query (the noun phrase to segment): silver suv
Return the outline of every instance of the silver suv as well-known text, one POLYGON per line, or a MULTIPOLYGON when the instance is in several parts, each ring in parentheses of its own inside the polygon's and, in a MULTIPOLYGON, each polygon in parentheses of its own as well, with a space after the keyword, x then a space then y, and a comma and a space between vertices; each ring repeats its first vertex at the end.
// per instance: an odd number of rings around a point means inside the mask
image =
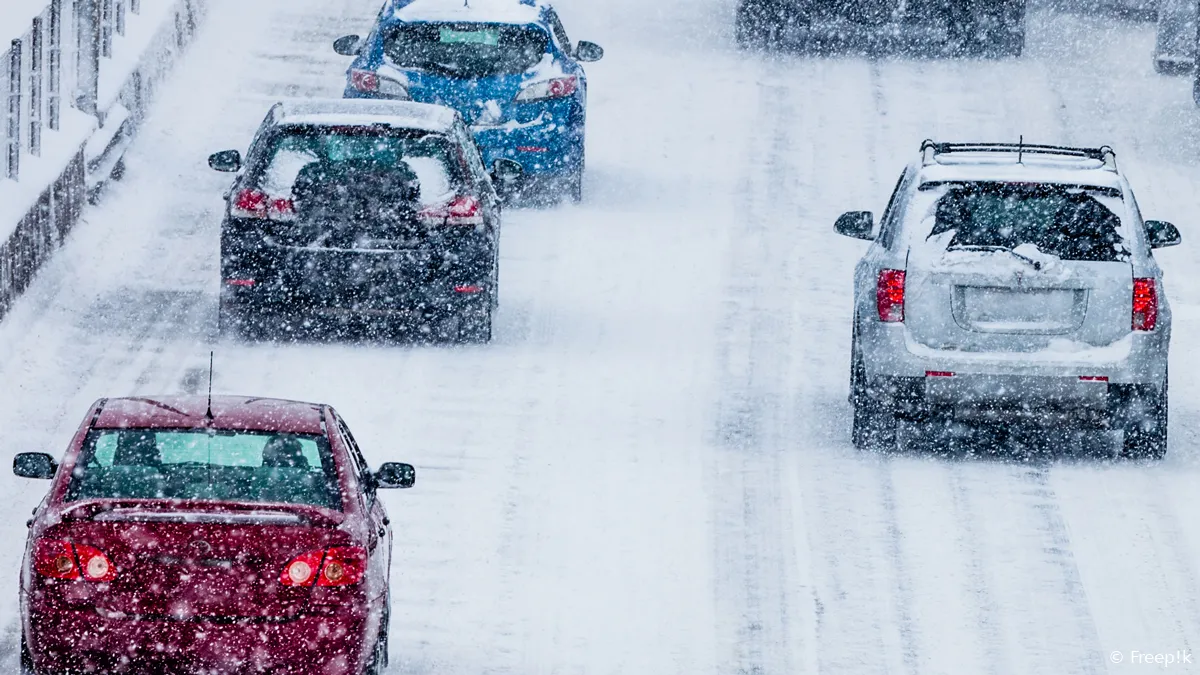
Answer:
POLYGON ((851 377, 854 444, 863 449, 895 448, 899 421, 1025 422, 1062 427, 1124 430, 1123 455, 1161 459, 1167 449, 1167 367, 1171 317, 1160 270, 1151 249, 1180 244, 1178 228, 1164 221, 1143 221, 1128 182, 1118 170, 1112 148, 1086 149, 1018 144, 953 144, 925 141, 918 160, 904 171, 878 228, 870 212, 847 212, 835 224, 839 234, 874 242, 856 267, 851 377))

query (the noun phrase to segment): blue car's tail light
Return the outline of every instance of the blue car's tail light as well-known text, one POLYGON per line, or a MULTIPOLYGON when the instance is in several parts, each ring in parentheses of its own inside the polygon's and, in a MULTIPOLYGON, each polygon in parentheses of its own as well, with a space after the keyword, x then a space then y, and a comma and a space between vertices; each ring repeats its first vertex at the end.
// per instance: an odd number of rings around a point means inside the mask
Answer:
POLYGON ((578 89, 579 82, 576 76, 566 77, 534 82, 527 85, 514 97, 516 102, 530 102, 550 99, 563 98, 573 95, 578 89))

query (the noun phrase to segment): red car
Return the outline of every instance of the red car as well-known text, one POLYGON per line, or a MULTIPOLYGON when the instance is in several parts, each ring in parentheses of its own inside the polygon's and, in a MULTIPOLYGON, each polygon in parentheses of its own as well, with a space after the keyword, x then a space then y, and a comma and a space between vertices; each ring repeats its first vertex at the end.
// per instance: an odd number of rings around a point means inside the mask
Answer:
POLYGON ((372 473, 345 423, 330 406, 264 398, 175 396, 100 400, 89 410, 60 467, 49 454, 24 452, 13 460, 17 476, 54 480, 32 521, 21 574, 22 668, 27 673, 242 673, 327 675, 376 674, 386 666, 391 538, 388 516, 375 491, 413 486, 416 471, 410 464, 388 463, 372 473))

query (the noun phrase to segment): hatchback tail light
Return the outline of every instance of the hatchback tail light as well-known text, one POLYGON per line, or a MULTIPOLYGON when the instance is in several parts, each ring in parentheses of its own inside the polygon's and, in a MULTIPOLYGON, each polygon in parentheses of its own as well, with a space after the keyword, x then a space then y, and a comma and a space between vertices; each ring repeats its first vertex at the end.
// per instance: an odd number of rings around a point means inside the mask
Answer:
POLYGON ((1135 278, 1133 288, 1132 319, 1132 331, 1152 331, 1156 329, 1158 314, 1158 301, 1156 283, 1155 278, 1135 278))
POLYGON ((365 549, 358 547, 335 547, 325 550, 316 550, 307 552, 296 557, 284 567, 280 579, 281 585, 297 587, 310 587, 314 585, 324 587, 347 586, 359 583, 366 571, 367 555, 365 549))
POLYGON ((419 212, 419 216, 425 224, 435 226, 441 225, 460 226, 482 226, 484 222, 481 202, 473 196, 459 196, 444 204, 428 207, 419 212))
POLYGON ((877 308, 879 320, 883 322, 896 323, 903 322, 905 318, 905 288, 906 272, 902 270, 884 269, 879 272, 877 283, 877 308))
POLYGON ((88 545, 48 539, 41 539, 35 542, 33 553, 33 565, 36 572, 43 577, 70 580, 84 580, 92 582, 108 582, 114 580, 118 572, 109 558, 97 548, 88 545))
POLYGON ((563 78, 559 78, 534 82, 525 86, 517 95, 515 99, 518 102, 529 102, 567 97, 572 95, 577 91, 579 82, 575 75, 563 78))
POLYGON ((352 87, 359 92, 368 93, 373 93, 379 91, 379 77, 375 72, 366 70, 356 69, 350 70, 350 82, 352 87))
POLYGON ((271 197, 261 190, 251 188, 239 190, 235 195, 231 207, 231 213, 233 217, 253 219, 266 219, 278 221, 289 221, 295 219, 295 205, 291 199, 271 197))

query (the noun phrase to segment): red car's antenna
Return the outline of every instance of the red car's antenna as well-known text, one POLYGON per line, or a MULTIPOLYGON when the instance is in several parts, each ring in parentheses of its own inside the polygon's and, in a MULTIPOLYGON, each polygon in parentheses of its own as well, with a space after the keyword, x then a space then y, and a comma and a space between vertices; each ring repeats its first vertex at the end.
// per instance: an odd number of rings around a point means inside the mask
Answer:
POLYGON ((214 351, 210 351, 210 363, 208 389, 208 397, 206 417, 209 420, 215 419, 211 408, 212 400, 212 389, 213 373, 214 351))

